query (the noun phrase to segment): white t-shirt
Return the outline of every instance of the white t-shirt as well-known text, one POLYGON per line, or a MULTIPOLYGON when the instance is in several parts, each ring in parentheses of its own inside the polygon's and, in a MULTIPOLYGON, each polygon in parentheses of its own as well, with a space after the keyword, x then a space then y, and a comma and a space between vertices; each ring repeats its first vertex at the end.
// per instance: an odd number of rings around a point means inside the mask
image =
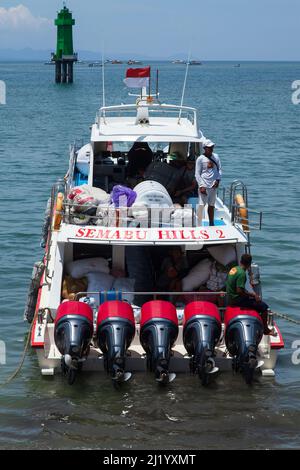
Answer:
POLYGON ((221 180, 222 174, 221 167, 221 163, 219 158, 217 154, 213 153, 211 157, 216 163, 215 164, 208 158, 204 155, 199 156, 196 162, 195 173, 195 177, 199 187, 212 188, 216 180, 221 180))

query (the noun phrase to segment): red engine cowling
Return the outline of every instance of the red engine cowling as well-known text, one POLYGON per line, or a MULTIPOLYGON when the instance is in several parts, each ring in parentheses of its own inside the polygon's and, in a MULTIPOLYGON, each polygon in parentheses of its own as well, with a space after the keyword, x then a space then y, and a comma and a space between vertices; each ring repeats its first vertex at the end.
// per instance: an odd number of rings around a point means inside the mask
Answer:
POLYGON ((131 373, 125 371, 126 352, 130 345, 135 334, 135 322, 133 309, 127 302, 115 300, 105 302, 99 307, 97 321, 97 338, 99 347, 104 354, 105 366, 107 372, 111 375, 113 380, 119 382, 127 381, 131 377, 131 373))
POLYGON ((262 338, 264 329, 261 317, 256 311, 252 310, 242 309, 238 307, 227 307, 224 318, 225 328, 225 338, 226 346, 231 356, 233 356, 233 368, 237 371, 241 371, 248 385, 252 382, 255 369, 259 366, 257 355, 258 346, 262 338))
POLYGON ((243 309, 239 307, 227 307, 225 311, 224 317, 224 321, 225 327, 228 327, 232 320, 236 321, 237 317, 241 316, 243 318, 242 319, 246 317, 256 318, 258 321, 262 323, 262 319, 259 313, 254 310, 247 309, 243 309))
POLYGON ((221 317, 218 309, 216 305, 210 302, 206 301, 195 301, 190 303, 186 305, 184 312, 184 325, 192 318, 196 316, 203 316, 207 317, 214 318, 218 324, 221 324, 221 317))
POLYGON ((74 381, 77 373, 82 367, 83 360, 88 355, 93 334, 93 312, 90 306, 82 302, 74 301, 62 302, 58 308, 55 320, 54 338, 56 346, 62 355, 62 370, 64 374, 68 375, 68 380, 71 385, 74 381))
POLYGON ((76 315, 77 316, 86 318, 89 323, 93 325, 93 312, 90 306, 89 305, 84 303, 85 302, 73 301, 67 301, 62 303, 61 303, 57 310, 57 312, 55 320, 55 324, 57 324, 63 317, 71 315, 72 316, 76 315))
POLYGON ((178 321, 176 309, 174 305, 167 301, 159 300, 146 302, 142 307, 141 312, 141 328, 140 337, 141 343, 147 355, 147 361, 148 369, 154 372, 157 381, 161 383, 168 383, 175 379, 175 374, 168 373, 171 349, 177 339, 178 333, 178 321))
POLYGON ((190 366, 192 374, 198 373, 203 385, 207 385, 212 377, 218 370, 213 359, 215 347, 220 338, 222 329, 221 324, 221 318, 218 309, 215 304, 205 301, 197 301, 189 303, 185 308, 184 315, 183 341, 186 349, 191 358, 190 366))

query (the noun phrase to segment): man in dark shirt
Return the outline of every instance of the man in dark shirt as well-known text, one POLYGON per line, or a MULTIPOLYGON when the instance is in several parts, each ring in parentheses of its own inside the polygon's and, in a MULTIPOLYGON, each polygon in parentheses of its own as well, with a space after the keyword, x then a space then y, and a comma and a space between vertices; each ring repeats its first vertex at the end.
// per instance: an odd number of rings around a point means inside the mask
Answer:
POLYGON ((264 334, 267 335, 274 334, 274 329, 270 330, 268 326, 268 305, 264 302, 261 299, 256 293, 248 292, 245 287, 246 281, 246 272, 251 267, 252 259, 251 255, 245 254, 241 256, 240 265, 232 268, 229 273, 226 284, 226 289, 229 305, 247 309, 252 309, 260 313, 264 326, 264 334))

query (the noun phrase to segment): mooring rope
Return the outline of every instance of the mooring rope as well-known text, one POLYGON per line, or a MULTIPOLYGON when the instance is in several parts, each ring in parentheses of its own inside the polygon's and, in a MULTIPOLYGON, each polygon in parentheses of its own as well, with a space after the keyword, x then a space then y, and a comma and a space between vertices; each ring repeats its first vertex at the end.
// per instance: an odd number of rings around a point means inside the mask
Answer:
POLYGON ((280 313, 278 312, 272 311, 273 315, 285 320, 291 323, 293 323, 299 325, 300 325, 300 321, 298 320, 296 320, 290 317, 289 315, 280 313))
POLYGON ((0 384, 0 388, 2 388, 9 384, 18 374, 22 368, 22 367, 24 363, 25 359, 28 349, 32 332, 33 322, 32 325, 28 334, 28 335, 24 350, 19 364, 15 371, 2 383, 0 384))
POLYGON ((32 332, 33 327, 37 316, 40 311, 41 313, 41 310, 37 309, 34 315, 28 334, 27 340, 22 354, 21 359, 17 367, 13 373, 2 383, 0 383, 0 389, 6 386, 15 379, 21 370, 23 366, 30 343, 32 332))

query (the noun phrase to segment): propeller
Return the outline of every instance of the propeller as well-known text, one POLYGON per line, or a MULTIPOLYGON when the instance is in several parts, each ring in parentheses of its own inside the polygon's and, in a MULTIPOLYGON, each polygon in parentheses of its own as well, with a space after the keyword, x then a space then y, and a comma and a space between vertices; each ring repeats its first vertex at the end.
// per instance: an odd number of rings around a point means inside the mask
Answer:
POLYGON ((70 354, 66 354, 65 356, 64 354, 64 360, 65 364, 69 369, 73 369, 77 370, 78 368, 78 359, 76 358, 73 359, 70 354))
POLYGON ((159 378, 156 378, 156 381, 159 383, 165 384, 170 383, 174 381, 176 377, 176 374, 174 373, 170 373, 166 371, 162 372, 161 371, 159 378))
POLYGON ((118 383, 126 382, 130 380, 132 376, 132 373, 130 372, 124 372, 123 370, 119 369, 115 372, 115 373, 113 377, 112 376, 112 380, 118 383))
POLYGON ((264 365, 264 361, 263 360, 259 360, 257 363, 256 369, 257 369, 263 366, 264 365))
POLYGON ((215 362, 212 358, 208 358, 206 363, 205 372, 209 374, 214 374, 218 372, 219 370, 219 368, 215 366, 215 362))

